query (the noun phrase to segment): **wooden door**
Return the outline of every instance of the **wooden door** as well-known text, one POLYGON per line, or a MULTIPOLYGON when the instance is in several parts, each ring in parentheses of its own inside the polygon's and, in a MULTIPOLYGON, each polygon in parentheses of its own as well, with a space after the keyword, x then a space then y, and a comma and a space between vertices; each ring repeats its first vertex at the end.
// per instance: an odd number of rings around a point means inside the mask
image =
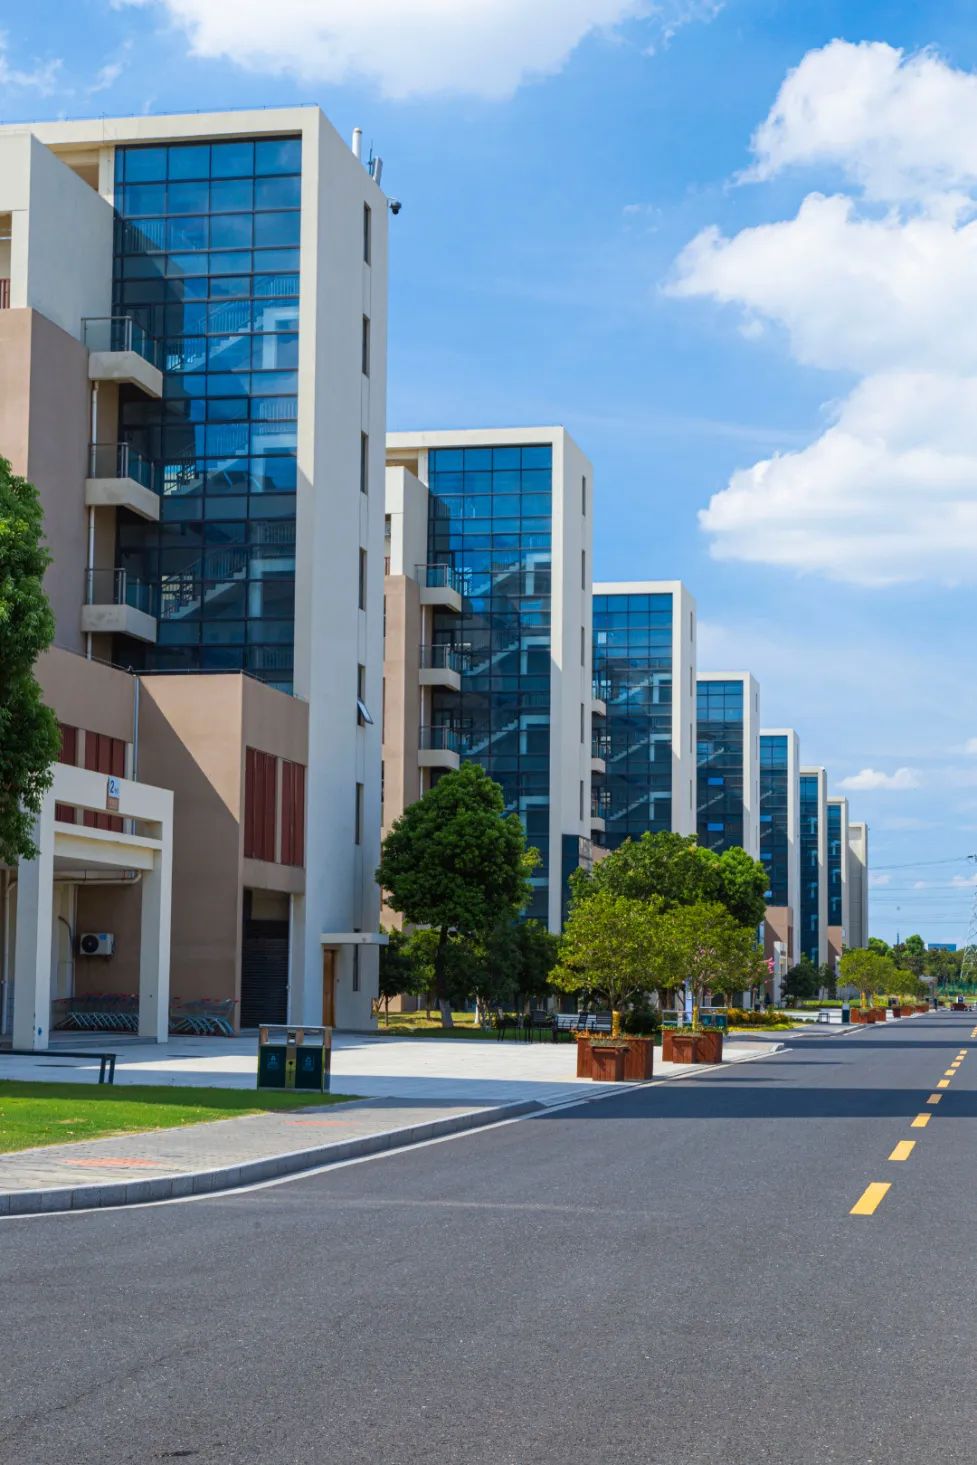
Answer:
POLYGON ((337 953, 334 949, 324 948, 323 954, 322 1026, 335 1027, 335 997, 336 967, 337 953))

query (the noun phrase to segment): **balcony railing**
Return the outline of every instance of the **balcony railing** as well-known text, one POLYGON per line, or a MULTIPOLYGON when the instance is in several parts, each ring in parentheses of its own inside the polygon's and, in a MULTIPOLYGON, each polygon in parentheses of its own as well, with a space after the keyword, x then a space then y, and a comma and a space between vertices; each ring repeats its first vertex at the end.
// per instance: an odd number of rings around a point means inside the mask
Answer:
POLYGON ((594 678, 592 684, 592 698, 606 702, 610 700, 612 695, 612 682, 598 678, 594 678))
POLYGON ((420 668, 426 670, 447 670, 462 674, 469 671, 471 664, 471 653, 469 649, 448 644, 439 644, 435 645, 422 645, 420 649, 420 668))
POLYGON ((127 443, 95 443, 90 445, 90 477, 96 479, 131 479, 153 492, 159 492, 157 465, 146 458, 127 443))
POLYGON ((419 731, 419 746, 422 750, 458 753, 460 746, 460 739, 458 731, 453 727, 445 725, 436 726, 422 726, 419 731))
POLYGON ((85 317, 82 322, 84 343, 90 352, 134 352, 154 366, 160 367, 160 350, 158 342, 129 314, 109 317, 85 317))
POLYGON ((10 308, 10 278, 0 278, 0 309, 6 309, 10 308))
POLYGON ((124 568, 94 568, 86 570, 85 598, 88 605, 128 605, 153 617, 157 617, 157 586, 133 577, 124 568))
POLYGON ((592 757, 605 760, 610 756, 611 744, 610 738, 606 736, 594 736, 592 739, 592 757))
POLYGON ((468 576, 466 572, 455 570, 452 566, 443 564, 416 565, 416 576, 421 585, 430 589, 450 589, 461 595, 465 595, 468 576))

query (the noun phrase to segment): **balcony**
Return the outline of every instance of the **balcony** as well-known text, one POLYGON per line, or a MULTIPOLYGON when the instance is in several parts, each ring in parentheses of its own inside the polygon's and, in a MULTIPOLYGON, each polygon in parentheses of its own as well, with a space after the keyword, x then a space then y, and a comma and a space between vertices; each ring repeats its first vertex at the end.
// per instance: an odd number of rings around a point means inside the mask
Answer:
POLYGON ((602 775, 606 773, 606 760, 610 751, 610 739, 605 736, 595 736, 592 740, 591 769, 592 773, 602 775))
POLYGON ((435 687, 460 692, 462 675, 470 669, 471 655, 467 648, 450 645, 428 645, 420 647, 420 686, 425 687, 435 687))
POLYGON ((592 799, 590 825, 592 832, 604 833, 606 828, 605 820, 608 809, 607 800, 599 797, 592 799))
POLYGON ((163 385, 158 343, 129 315, 107 317, 86 317, 82 322, 84 342, 89 351, 89 376, 92 381, 134 385, 152 398, 162 398, 163 385))
POLYGON ((457 770, 460 764, 459 749, 460 740, 457 730, 449 726, 437 726, 421 727, 419 735, 418 767, 445 770, 457 770))
POLYGON ((593 716, 607 717, 607 703, 611 690, 611 684, 606 681, 594 678, 592 685, 592 699, 591 708, 593 716))
POLYGON ((420 604, 454 611, 460 613, 465 592, 466 576, 449 565, 441 564, 416 565, 416 577, 420 586, 420 604))
POLYGON ((90 445, 89 475, 85 487, 85 501, 87 507, 125 507, 147 520, 158 521, 160 516, 157 466, 147 460, 127 443, 96 443, 90 445))
POLYGON ((84 634, 124 634, 146 642, 156 643, 157 635, 156 593, 154 586, 130 576, 126 570, 119 568, 96 569, 86 570, 85 603, 82 609, 81 628, 84 634))

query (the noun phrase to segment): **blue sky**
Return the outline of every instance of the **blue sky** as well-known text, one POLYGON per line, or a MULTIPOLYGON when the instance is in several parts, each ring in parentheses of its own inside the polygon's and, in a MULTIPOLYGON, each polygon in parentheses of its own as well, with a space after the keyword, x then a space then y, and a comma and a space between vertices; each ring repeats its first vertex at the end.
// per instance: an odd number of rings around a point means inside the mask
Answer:
POLYGON ((201 0, 41 0, 15 9, 8 0, 0 17, 0 112, 6 120, 318 101, 344 136, 358 123, 385 160, 384 186, 405 205, 392 224, 390 426, 396 429, 562 421, 595 461, 595 570, 598 578, 682 577, 700 604, 703 668, 751 669, 760 681, 763 723, 798 728, 804 762, 825 763, 834 789, 853 777, 852 812, 872 825, 873 932, 920 931, 929 940, 964 940, 973 888, 964 855, 977 848, 977 722, 971 627, 977 552, 977 359, 977 223, 977 38, 970 5, 761 0, 433 0, 201 0))

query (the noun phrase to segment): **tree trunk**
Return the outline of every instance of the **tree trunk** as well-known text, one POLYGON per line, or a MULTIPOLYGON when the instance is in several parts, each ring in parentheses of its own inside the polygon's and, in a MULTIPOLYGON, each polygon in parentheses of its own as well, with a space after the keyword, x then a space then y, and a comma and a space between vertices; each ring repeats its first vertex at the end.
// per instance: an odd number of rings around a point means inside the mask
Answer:
POLYGON ((447 950, 448 934, 448 926, 442 926, 440 930, 438 947, 436 952, 434 969, 435 973, 435 990, 441 1017, 442 1027, 449 1029, 453 1027, 453 1021, 450 1004, 447 993, 444 972, 444 964, 447 950))
POLYGON ((612 1007, 611 1014, 611 1037, 619 1037, 621 1033, 621 1011, 612 1007))

